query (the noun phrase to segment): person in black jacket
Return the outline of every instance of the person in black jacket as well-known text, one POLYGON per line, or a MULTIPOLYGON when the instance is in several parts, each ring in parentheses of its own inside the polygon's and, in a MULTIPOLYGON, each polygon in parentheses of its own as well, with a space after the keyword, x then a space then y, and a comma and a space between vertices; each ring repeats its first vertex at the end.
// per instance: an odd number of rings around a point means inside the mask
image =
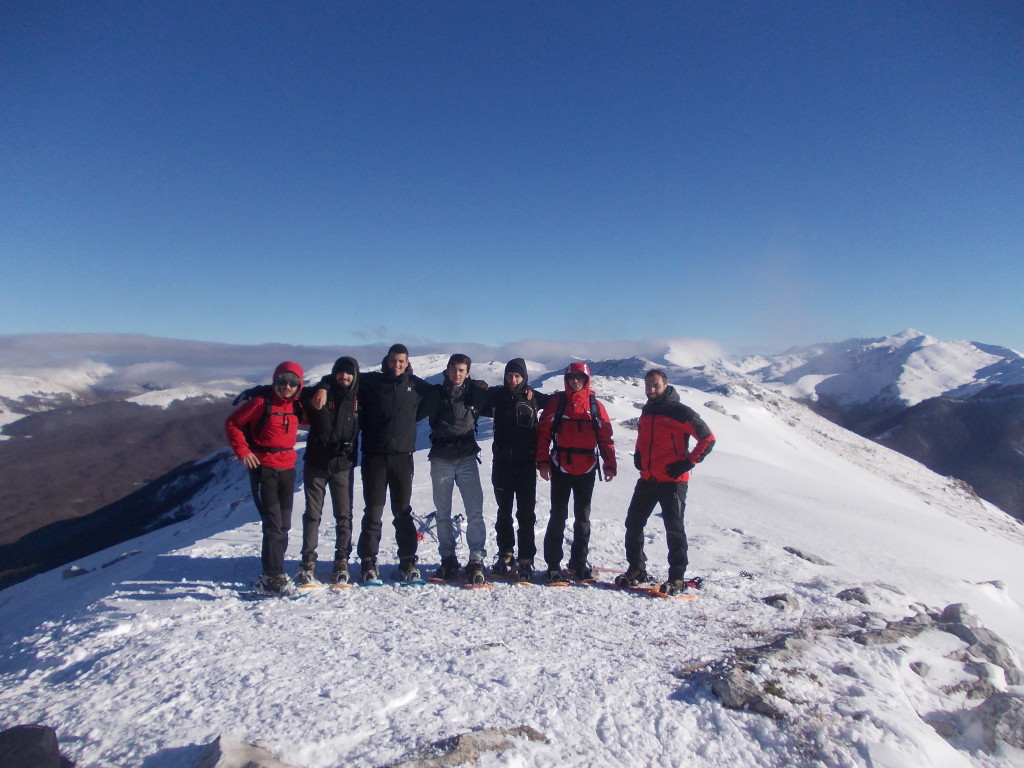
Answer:
POLYGON ((335 554, 331 582, 344 584, 349 582, 348 563, 351 550, 352 511, 354 477, 353 468, 357 459, 359 424, 359 401, 357 395, 359 383, 358 361, 351 357, 340 357, 335 363, 329 376, 323 378, 318 386, 326 389, 326 401, 319 409, 312 400, 315 389, 307 390, 306 407, 310 428, 304 459, 305 510, 303 516, 303 539, 301 555, 301 568, 294 581, 299 585, 316 583, 315 570, 320 524, 326 489, 330 488, 335 524, 335 554))
POLYGON ((436 385, 424 403, 424 411, 429 418, 431 429, 431 447, 429 455, 441 563, 436 576, 449 580, 456 576, 460 567, 455 551, 456 543, 451 518, 454 490, 457 485, 465 509, 467 524, 466 538, 469 549, 466 576, 471 583, 484 582, 483 560, 486 555, 486 527, 483 517, 483 493, 479 477, 478 456, 480 449, 475 439, 476 425, 481 409, 487 399, 487 384, 470 378, 471 359, 462 353, 450 356, 442 385, 436 385))
MULTIPOLYGON (((383 509, 389 490, 400 564, 397 579, 406 581, 420 578, 416 567, 417 539, 411 504, 417 420, 426 416, 419 413, 421 401, 433 387, 413 374, 407 348, 401 344, 393 344, 382 362, 381 371, 364 373, 359 377, 360 423, 362 434, 362 470, 364 510, 356 552, 361 560, 361 580, 365 582, 379 579, 377 559, 382 528, 383 509)), ((314 403, 325 396, 320 391, 314 403)))
POLYGON ((493 444, 492 483, 497 504, 496 530, 498 558, 493 568, 493 573, 527 581, 532 578, 536 546, 534 533, 537 479, 535 465, 538 413, 550 396, 536 391, 528 385, 528 375, 525 362, 521 357, 506 363, 503 385, 491 388, 487 402, 481 410, 481 415, 493 417, 493 444), (518 523, 518 562, 515 557, 516 533, 512 518, 515 505, 515 518, 518 523))

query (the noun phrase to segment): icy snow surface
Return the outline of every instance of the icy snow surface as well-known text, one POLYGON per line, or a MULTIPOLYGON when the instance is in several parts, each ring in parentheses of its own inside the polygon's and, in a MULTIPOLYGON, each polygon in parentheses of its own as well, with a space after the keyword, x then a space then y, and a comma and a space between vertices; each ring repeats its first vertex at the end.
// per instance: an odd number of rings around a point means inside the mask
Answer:
MULTIPOLYGON (((76 563, 90 573, 70 580, 53 571, 0 592, 0 727, 40 721, 56 728, 64 751, 80 765, 157 768, 186 765, 220 732, 260 743, 296 767, 376 766, 399 760, 438 740, 477 728, 531 725, 549 738, 481 757, 482 766, 881 766, 896 768, 1023 765, 1024 754, 1004 745, 992 756, 968 742, 947 742, 923 720, 927 714, 978 705, 942 692, 964 673, 946 657, 965 646, 951 635, 931 632, 897 645, 862 647, 841 636, 865 607, 835 597, 850 585, 865 588, 873 610, 890 620, 911 614, 914 607, 965 602, 1021 655, 1024 645, 1024 535, 1019 524, 910 460, 853 436, 786 399, 751 385, 725 397, 679 387, 682 398, 705 418, 719 438, 715 450, 693 474, 687 512, 692 574, 707 580, 696 602, 657 600, 604 589, 495 586, 490 592, 435 585, 317 592, 295 601, 244 602, 236 597, 259 573, 260 530, 241 465, 225 454, 221 474, 194 501, 195 517, 76 563), (724 708, 711 692, 705 667, 736 649, 768 643, 784 632, 810 626, 827 629, 794 670, 758 669, 787 689, 782 720, 724 708), (760 599, 784 591, 799 599, 800 609, 782 613, 760 599), (833 565, 815 565, 783 550, 788 546, 816 554, 833 565), (930 671, 923 678, 909 670, 914 661, 925 661, 930 671)), ((644 391, 637 378, 595 376, 594 386, 614 419, 620 477, 595 489, 591 561, 608 569, 623 568, 623 518, 636 476, 630 460, 636 433, 619 423, 638 417, 644 391)), ((417 452, 413 510, 423 515, 432 509, 428 464, 423 450, 417 452)), ((666 551, 660 516, 647 528, 649 568, 664 576, 666 551)), ((294 570, 299 547, 302 494, 297 493, 288 564, 294 570)), ((334 537, 328 511, 321 530, 320 563, 330 563, 334 537)), ((548 485, 540 482, 538 545, 547 520, 548 485)), ((439 560, 429 537, 420 549, 421 565, 430 572, 439 560)), ((482 477, 489 488, 490 432, 484 420, 482 477)), ((380 561, 393 563, 394 535, 386 524, 380 561)), ((495 508, 488 492, 485 513, 491 530, 495 508)))

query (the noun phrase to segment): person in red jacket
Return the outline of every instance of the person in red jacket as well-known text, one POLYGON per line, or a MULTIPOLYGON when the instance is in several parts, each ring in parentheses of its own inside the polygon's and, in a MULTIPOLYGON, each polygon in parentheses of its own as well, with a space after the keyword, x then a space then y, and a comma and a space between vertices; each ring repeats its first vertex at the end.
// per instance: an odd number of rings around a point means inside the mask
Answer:
POLYGON ((709 454, 716 441, 708 425, 690 408, 681 403, 676 390, 668 384, 667 373, 656 369, 647 373, 645 379, 645 393, 647 397, 639 422, 634 464, 640 473, 626 516, 625 548, 629 569, 616 580, 620 585, 631 586, 652 581, 645 569, 644 528, 656 505, 660 504, 666 532, 669 567, 668 580, 660 586, 661 591, 672 596, 686 590, 685 571, 688 564, 688 549, 684 526, 684 514, 690 471, 709 454), (691 450, 690 443, 692 437, 695 441, 691 450))
POLYGON ((571 576, 580 580, 593 578, 593 567, 588 563, 590 531, 590 508, 597 473, 603 469, 604 480, 610 481, 615 477, 617 468, 612 435, 612 426, 604 407, 590 390, 590 369, 584 362, 573 362, 564 371, 564 391, 550 397, 543 408, 538 427, 536 458, 537 468, 542 479, 551 482, 551 511, 544 539, 544 557, 547 564, 546 580, 550 583, 562 581, 561 567, 564 531, 568 516, 569 499, 571 494, 574 502, 573 539, 568 566, 571 576))
POLYGON ((262 523, 262 575, 257 585, 263 591, 285 595, 293 593, 296 588, 285 574, 284 561, 291 520, 295 478, 296 453, 294 449, 299 424, 305 419, 298 401, 302 386, 303 370, 297 363, 283 362, 275 368, 272 386, 256 388, 254 395, 228 417, 225 427, 228 440, 237 457, 242 461, 249 473, 253 498, 262 523))

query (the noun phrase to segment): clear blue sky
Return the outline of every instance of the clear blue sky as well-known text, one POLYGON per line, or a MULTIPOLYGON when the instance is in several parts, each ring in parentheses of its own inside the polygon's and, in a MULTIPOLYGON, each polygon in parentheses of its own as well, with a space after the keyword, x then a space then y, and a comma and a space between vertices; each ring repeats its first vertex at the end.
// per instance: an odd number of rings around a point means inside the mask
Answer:
POLYGON ((325 344, 428 340, 496 344, 524 339, 633 339, 697 335, 739 352, 894 333, 910 326, 944 339, 965 338, 1024 349, 1024 9, 1020 2, 301 2, 48 2, 9 0, 0 6, 0 332, 135 332, 196 340, 325 344))

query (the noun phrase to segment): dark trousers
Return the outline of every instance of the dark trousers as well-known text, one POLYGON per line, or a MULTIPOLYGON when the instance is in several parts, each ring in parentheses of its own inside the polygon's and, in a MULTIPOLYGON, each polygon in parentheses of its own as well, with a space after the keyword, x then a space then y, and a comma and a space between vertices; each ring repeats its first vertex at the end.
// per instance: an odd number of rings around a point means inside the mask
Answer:
POLYGON ((284 574, 285 555, 291 522, 295 475, 295 469, 274 469, 263 466, 249 470, 250 482, 254 501, 262 522, 262 543, 261 554, 262 574, 269 576, 275 576, 284 574))
POLYGON ((581 475, 571 475, 553 467, 551 477, 551 505, 550 516, 544 540, 544 557, 549 568, 558 567, 562 561, 564 532, 568 517, 568 509, 570 494, 573 499, 574 522, 573 527, 573 540, 570 552, 570 563, 577 565, 585 563, 589 555, 590 521, 590 511, 597 470, 581 475))
POLYGON ((351 550, 351 540, 354 479, 354 473, 351 466, 321 468, 306 462, 304 468, 305 510, 302 517, 303 530, 302 559, 303 566, 312 566, 316 564, 320 524, 326 491, 329 487, 335 523, 335 563, 347 563, 351 550))
POLYGON ((515 532, 513 522, 513 508, 515 505, 518 525, 518 558, 532 561, 536 554, 536 548, 534 532, 536 521, 535 513, 537 476, 533 463, 513 465, 495 463, 492 467, 492 480, 497 506, 497 513, 495 527, 498 553, 513 552, 515 543, 515 532))
POLYGON ((411 499, 414 468, 412 453, 396 454, 364 454, 362 461, 363 494, 365 506, 357 548, 357 554, 361 559, 377 557, 381 535, 383 511, 389 490, 399 559, 416 556, 417 547, 416 527, 412 515, 411 499))
POLYGON ((660 505, 665 528, 668 551, 669 580, 683 579, 688 563, 688 546, 684 526, 684 514, 688 484, 684 482, 656 482, 639 479, 635 487, 625 520, 625 547, 627 560, 631 568, 645 568, 646 560, 644 549, 644 528, 656 505, 660 505))

